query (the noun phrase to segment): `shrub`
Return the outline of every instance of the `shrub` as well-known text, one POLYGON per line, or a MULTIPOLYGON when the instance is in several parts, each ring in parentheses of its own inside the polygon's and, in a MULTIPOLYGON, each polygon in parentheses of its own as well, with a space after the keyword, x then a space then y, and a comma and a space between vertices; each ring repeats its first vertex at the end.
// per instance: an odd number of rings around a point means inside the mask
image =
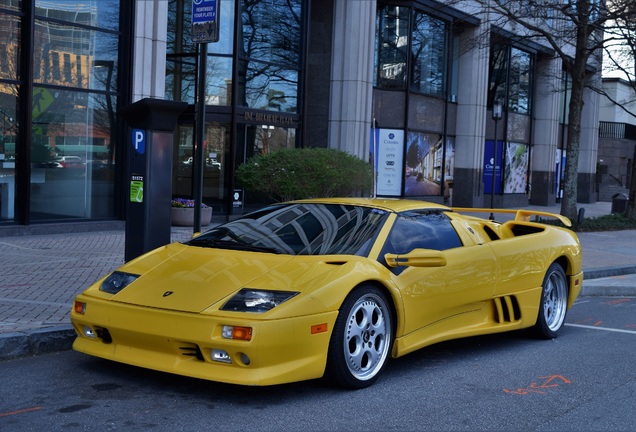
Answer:
POLYGON ((323 148, 305 148, 301 149, 283 149, 263 155, 258 155, 251 158, 244 164, 238 167, 236 176, 246 190, 263 193, 277 201, 318 197, 352 196, 370 194, 372 186, 373 173, 371 165, 356 157, 340 150, 323 148))

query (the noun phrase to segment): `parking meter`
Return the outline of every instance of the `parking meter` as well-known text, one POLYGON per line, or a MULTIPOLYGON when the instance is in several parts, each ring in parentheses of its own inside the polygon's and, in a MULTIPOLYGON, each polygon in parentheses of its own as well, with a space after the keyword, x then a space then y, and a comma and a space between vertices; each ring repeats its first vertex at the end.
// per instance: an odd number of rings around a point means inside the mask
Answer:
POLYGON ((130 126, 128 135, 130 142, 127 146, 128 159, 127 182, 129 190, 126 201, 125 262, 130 260, 160 246, 170 243, 171 239, 172 158, 174 142, 174 131, 179 115, 187 109, 188 103, 146 98, 120 109, 120 113, 130 126))

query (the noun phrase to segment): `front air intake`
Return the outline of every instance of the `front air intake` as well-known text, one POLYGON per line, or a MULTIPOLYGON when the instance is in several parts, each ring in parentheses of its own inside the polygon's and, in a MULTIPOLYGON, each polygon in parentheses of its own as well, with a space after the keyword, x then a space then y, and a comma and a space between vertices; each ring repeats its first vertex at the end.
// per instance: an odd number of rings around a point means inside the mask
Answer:
POLYGON ((178 348, 182 351, 182 356, 191 356, 196 358, 197 360, 204 361, 204 358, 202 353, 198 345, 194 344, 188 345, 183 344, 185 345, 178 348))

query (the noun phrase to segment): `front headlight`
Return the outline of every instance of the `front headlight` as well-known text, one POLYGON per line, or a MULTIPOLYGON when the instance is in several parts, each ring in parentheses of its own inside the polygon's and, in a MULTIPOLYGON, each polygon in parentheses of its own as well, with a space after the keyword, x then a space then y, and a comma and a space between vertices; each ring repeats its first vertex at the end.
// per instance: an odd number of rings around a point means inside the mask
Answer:
POLYGON ((264 290, 248 289, 242 289, 233 297, 221 307, 221 310, 230 311, 246 312, 261 313, 266 312, 297 295, 298 292, 264 290))
POLYGON ((137 279, 139 275, 132 274, 118 271, 115 271, 108 276, 102 283, 100 287, 101 291, 112 294, 116 294, 126 287, 131 283, 137 279))

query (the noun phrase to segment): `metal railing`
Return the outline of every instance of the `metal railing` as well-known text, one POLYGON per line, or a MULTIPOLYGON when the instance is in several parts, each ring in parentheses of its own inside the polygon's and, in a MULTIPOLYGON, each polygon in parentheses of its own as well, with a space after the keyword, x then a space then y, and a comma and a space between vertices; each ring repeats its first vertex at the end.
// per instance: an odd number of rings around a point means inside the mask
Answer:
POLYGON ((599 121, 599 138, 608 138, 623 139, 636 140, 636 126, 631 124, 611 122, 599 121))

